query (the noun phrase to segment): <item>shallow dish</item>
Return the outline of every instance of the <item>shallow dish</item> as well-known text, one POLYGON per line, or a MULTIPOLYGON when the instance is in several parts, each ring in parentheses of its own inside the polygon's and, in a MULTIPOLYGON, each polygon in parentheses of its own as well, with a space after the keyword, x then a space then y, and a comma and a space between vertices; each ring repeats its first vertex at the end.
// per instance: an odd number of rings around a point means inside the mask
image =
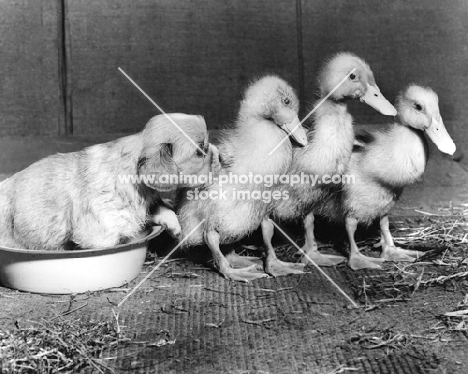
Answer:
POLYGON ((164 230, 161 226, 154 226, 151 232, 145 232, 128 243, 109 248, 94 250, 52 251, 41 251, 9 248, 0 246, 0 284, 10 288, 36 293, 61 294, 81 293, 89 291, 96 291, 114 287, 119 287, 131 281, 138 276, 142 268, 146 255, 148 241, 157 236, 164 230))

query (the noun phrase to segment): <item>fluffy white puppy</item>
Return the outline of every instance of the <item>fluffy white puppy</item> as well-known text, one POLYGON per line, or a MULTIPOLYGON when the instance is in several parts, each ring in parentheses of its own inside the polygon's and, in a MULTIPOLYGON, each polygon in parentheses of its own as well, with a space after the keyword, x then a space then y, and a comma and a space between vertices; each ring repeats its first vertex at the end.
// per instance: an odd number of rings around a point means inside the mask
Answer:
POLYGON ((54 250, 80 248, 103 248, 121 243, 137 235, 148 224, 154 223, 165 226, 171 234, 177 236, 180 232, 180 227, 175 213, 164 205, 165 198, 175 195, 180 187, 194 187, 200 185, 199 180, 190 179, 190 183, 169 177, 184 174, 208 176, 209 172, 219 167, 219 156, 216 148, 208 143, 206 124, 203 117, 178 113, 168 115, 203 151, 198 148, 163 115, 153 117, 141 132, 107 143, 94 145, 77 152, 52 155, 37 162, 0 183, 0 245, 17 248, 54 250))

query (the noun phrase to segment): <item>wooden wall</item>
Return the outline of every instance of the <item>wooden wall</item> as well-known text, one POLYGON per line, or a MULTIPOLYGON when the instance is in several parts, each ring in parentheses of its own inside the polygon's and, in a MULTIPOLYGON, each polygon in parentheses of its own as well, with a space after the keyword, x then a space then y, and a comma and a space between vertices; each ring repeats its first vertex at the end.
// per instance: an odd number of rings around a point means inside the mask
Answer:
POLYGON ((53 0, 1 0, 0 5, 0 136, 13 135, 56 135, 63 124, 63 116, 59 70, 58 41, 59 30, 58 19, 58 2, 53 0))
MULTIPOLYGON (((468 95, 468 3, 464 0, 445 2, 434 0, 397 0, 386 2, 367 0, 257 0, 253 1, 167 0, 4 0, 0 2, 0 136, 17 135, 56 135, 66 133, 81 135, 134 132, 140 129, 149 117, 159 112, 117 70, 120 66, 157 102, 168 112, 176 111, 204 114, 210 127, 214 128, 234 118, 242 87, 254 76, 268 72, 280 74, 301 92, 303 103, 313 103, 315 90, 314 76, 321 61, 332 53, 343 50, 353 51, 368 60, 383 92, 391 101, 404 85, 413 81, 430 85, 440 94, 442 115, 459 143, 468 144, 468 131, 465 125, 468 109, 465 101, 468 95)), ((380 122, 388 120, 360 104, 351 107, 358 120, 380 122)))
POLYGON ((116 68, 120 67, 130 76, 167 112, 201 113, 205 116, 210 127, 216 127, 221 123, 233 119, 241 88, 254 76, 267 71, 280 73, 297 86, 297 47, 295 23, 296 13, 294 3, 289 0, 276 1, 272 7, 272 1, 246 1, 242 0, 215 2, 210 0, 182 1, 163 0, 115 1, 72 0, 67 2, 67 19, 69 26, 70 63, 73 111, 73 130, 77 135, 98 132, 132 131, 140 127, 151 116, 158 112, 116 68))
MULTIPOLYGON (((464 104, 468 96, 468 1, 458 0, 446 2, 434 0, 403 0, 381 1, 364 0, 344 1, 337 0, 317 1, 302 0, 304 39, 305 82, 312 83, 322 57, 341 50, 350 50, 367 60, 374 72, 379 86, 388 99, 393 100, 397 93, 406 85, 413 82, 430 86, 439 94, 441 112, 450 131, 454 131, 458 141, 468 145, 468 131, 465 120, 468 116, 468 106, 464 104)), ((373 110, 359 104, 352 106, 359 120, 366 121, 387 121, 383 116, 377 116, 373 110)), ((306 100, 311 100, 312 89, 306 89, 306 100)))

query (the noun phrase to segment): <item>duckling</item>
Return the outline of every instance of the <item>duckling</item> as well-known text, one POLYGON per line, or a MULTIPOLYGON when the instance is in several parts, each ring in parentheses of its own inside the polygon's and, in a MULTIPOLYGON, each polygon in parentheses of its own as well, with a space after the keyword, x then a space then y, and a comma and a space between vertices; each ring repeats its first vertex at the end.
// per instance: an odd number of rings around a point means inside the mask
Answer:
MULTIPOLYGON (((290 140, 284 141, 289 135, 300 145, 306 145, 307 137, 298 118, 299 102, 292 88, 281 78, 274 76, 266 76, 253 82, 245 92, 236 121, 232 129, 225 132, 219 146, 221 165, 219 180, 225 177, 239 177, 247 174, 266 176, 286 173, 292 160, 292 145, 290 140)), ((183 238, 205 219, 200 228, 190 235, 184 243, 184 247, 207 244, 212 254, 215 268, 225 277, 232 280, 246 282, 268 275, 257 271, 258 265, 233 253, 225 257, 219 248, 220 244, 228 244, 236 241, 252 232, 259 226, 267 212, 269 202, 258 198, 272 189, 264 184, 251 182, 244 183, 239 179, 232 178, 227 184, 216 183, 200 192, 205 192, 211 199, 197 199, 187 193, 182 197, 177 209, 183 238), (247 266, 242 268, 236 266, 247 266)), ((265 271, 273 276, 294 272, 302 272, 303 264, 290 264, 279 261, 273 251, 269 250, 265 262, 265 271)))
MULTIPOLYGON (((373 73, 367 63, 360 58, 350 53, 339 53, 327 61, 318 75, 318 83, 322 100, 313 114, 314 127, 309 129, 307 133, 309 143, 303 148, 295 148, 293 154, 293 160, 288 174, 297 175, 302 173, 320 178, 326 175, 340 175, 345 172, 351 156, 354 141, 353 120, 347 109, 346 100, 350 99, 358 100, 369 105, 383 114, 392 116, 396 115, 396 109, 384 98, 376 84, 373 73), (333 91, 342 79, 350 75, 337 89, 333 91)), ((303 217, 306 232, 304 250, 320 266, 332 266, 345 261, 345 257, 321 254, 318 250, 314 235, 314 217, 313 212, 326 196, 329 186, 318 184, 306 183, 301 183, 293 185, 280 185, 280 191, 289 191, 289 199, 278 200, 272 210, 272 215, 279 220, 290 221, 303 217)), ((262 227, 265 246, 272 248, 271 240, 274 233, 274 226, 267 218, 263 223, 262 227)))
POLYGON ((364 131, 358 132, 347 174, 355 177, 354 183, 343 184, 341 193, 332 197, 322 208, 320 212, 329 218, 336 220, 345 215, 345 224, 350 243, 350 253, 348 264, 354 270, 366 268, 380 269, 382 261, 403 261, 412 262, 422 253, 418 251, 405 250, 395 246, 389 227, 389 213, 405 188, 419 180, 425 170, 427 158, 427 143, 424 133, 433 141, 441 152, 453 155, 456 147, 445 127, 439 111, 437 94, 430 88, 411 84, 401 92, 396 101, 399 121, 380 131, 370 132, 364 131), (362 255, 354 240, 354 236, 358 223, 369 224, 380 216, 381 241, 382 251, 380 258, 373 258, 362 255))

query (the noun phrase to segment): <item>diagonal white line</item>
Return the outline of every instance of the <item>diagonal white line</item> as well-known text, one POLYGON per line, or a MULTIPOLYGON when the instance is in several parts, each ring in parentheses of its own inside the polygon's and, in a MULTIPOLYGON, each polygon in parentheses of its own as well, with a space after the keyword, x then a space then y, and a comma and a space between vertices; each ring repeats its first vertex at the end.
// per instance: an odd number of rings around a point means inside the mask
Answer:
MULTIPOLYGON (((304 118, 291 132, 292 133, 308 119, 325 101, 341 86, 356 69, 357 68, 353 68, 325 97, 314 107, 312 111, 309 112, 304 118)), ((288 136, 284 137, 276 147, 268 153, 269 156, 279 148, 283 142, 287 140, 289 138, 289 134, 288 136)))
POLYGON ((296 243, 277 225, 274 221, 270 219, 274 226, 293 244, 310 262, 330 283, 337 288, 337 289, 355 308, 359 307, 357 303, 348 295, 347 295, 345 291, 340 288, 338 284, 336 284, 334 280, 319 267, 296 243))
POLYGON ((301 124, 307 120, 318 108, 319 107, 343 84, 356 69, 357 68, 353 68, 337 85, 334 89, 327 94, 315 107, 301 122, 301 124))
POLYGON ((191 235, 203 224, 206 219, 203 219, 193 230, 184 237, 166 257, 162 260, 144 277, 142 281, 141 281, 121 300, 117 306, 118 307, 119 307, 138 289, 156 270, 175 252, 190 236, 191 235))
POLYGON ((172 118, 165 113, 164 110, 143 91, 136 82, 134 82, 119 66, 118 69, 137 89, 156 107, 184 136, 201 151, 203 155, 207 155, 205 151, 198 146, 190 137, 190 136, 183 131, 172 118))

